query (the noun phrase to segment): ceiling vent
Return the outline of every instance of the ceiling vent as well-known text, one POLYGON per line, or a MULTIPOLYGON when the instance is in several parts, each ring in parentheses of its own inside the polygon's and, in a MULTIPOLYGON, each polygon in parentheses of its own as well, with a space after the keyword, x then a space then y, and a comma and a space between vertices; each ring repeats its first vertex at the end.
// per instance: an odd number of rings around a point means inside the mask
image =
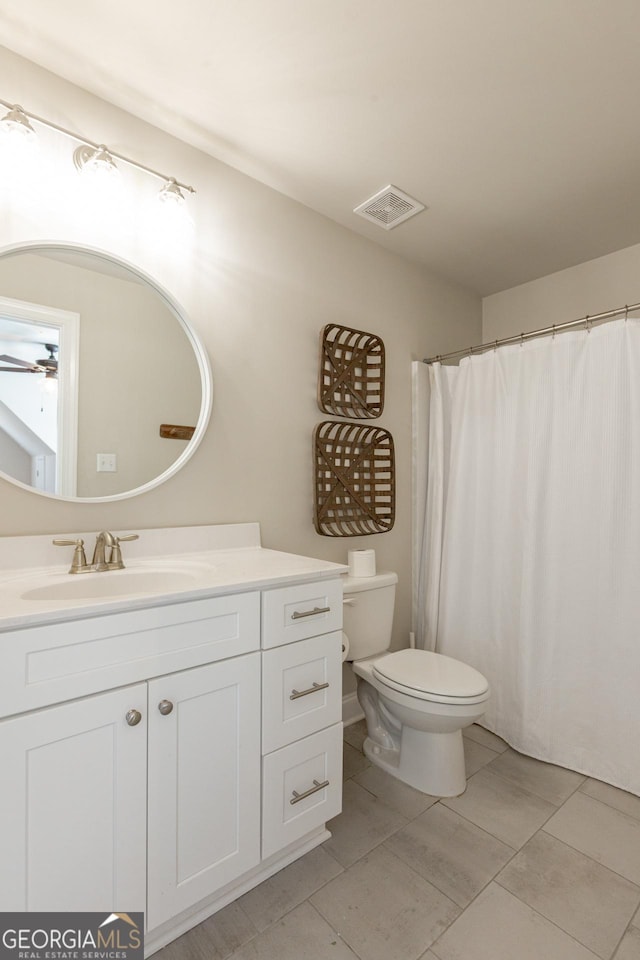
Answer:
POLYGON ((393 185, 389 185, 355 208, 353 212, 380 226, 385 230, 389 230, 425 209, 425 205, 416 200, 393 185))

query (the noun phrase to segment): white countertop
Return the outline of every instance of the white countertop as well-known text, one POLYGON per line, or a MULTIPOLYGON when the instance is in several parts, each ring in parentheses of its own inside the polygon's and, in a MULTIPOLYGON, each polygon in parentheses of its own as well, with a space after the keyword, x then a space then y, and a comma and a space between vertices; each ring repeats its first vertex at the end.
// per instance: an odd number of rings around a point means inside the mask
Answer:
MULTIPOLYGON (((68 571, 73 548, 66 548, 69 555, 64 564, 11 568, 7 561, 7 541, 30 541, 33 548, 50 544, 52 537, 0 538, 0 632, 72 619, 76 619, 277 586, 339 577, 347 570, 347 565, 266 549, 256 544, 255 523, 206 528, 174 528, 179 532, 171 543, 170 531, 140 531, 141 541, 123 544, 126 569, 70 575, 68 571), (225 543, 225 548, 185 550, 185 532, 190 529, 195 533, 191 541, 195 545, 225 543), (117 592, 121 584, 126 586, 126 595, 84 596, 68 596, 68 592, 112 591, 117 592), (145 541, 157 548, 162 540, 163 553, 143 556, 145 541), (137 576, 144 588, 139 592, 131 592, 137 576), (170 547, 179 545, 183 552, 171 552, 170 547), (202 533, 219 530, 220 536, 202 533), (176 584, 172 585, 172 575, 176 574, 176 584), (236 541, 238 546, 227 546, 236 541)), ((26 543, 18 543, 18 556, 26 560, 30 553, 26 543)))

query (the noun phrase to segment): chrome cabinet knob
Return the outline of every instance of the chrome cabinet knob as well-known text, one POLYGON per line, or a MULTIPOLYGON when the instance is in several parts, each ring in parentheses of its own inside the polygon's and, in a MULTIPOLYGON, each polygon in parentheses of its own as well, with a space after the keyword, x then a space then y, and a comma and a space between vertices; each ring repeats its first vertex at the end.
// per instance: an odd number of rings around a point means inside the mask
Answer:
POLYGON ((158 709, 161 714, 165 716, 171 713, 173 709, 173 704, 170 700, 162 699, 158 704, 158 709))
POLYGON ((130 709, 126 714, 126 721, 129 726, 135 726, 141 722, 142 716, 141 712, 135 709, 130 709))

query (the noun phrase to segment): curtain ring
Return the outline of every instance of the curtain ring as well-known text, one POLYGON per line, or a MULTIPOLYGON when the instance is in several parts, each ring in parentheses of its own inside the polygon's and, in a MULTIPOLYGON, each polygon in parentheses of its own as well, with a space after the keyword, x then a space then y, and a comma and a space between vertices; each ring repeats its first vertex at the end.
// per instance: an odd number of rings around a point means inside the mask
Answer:
POLYGON ((497 350, 498 344, 498 339, 496 339, 494 343, 494 354, 497 350))
POLYGON ((628 304, 625 304, 625 313, 624 318, 626 323, 628 319, 629 308, 628 304))
POLYGON ((556 331, 556 326, 554 323, 552 326, 552 337, 553 341, 555 339, 556 331))
POLYGON ((589 315, 587 314, 585 318, 586 328, 587 333, 591 333, 591 321, 589 315))
POLYGON ((524 335, 523 331, 520 335, 520 346, 523 347, 524 343, 524 335))

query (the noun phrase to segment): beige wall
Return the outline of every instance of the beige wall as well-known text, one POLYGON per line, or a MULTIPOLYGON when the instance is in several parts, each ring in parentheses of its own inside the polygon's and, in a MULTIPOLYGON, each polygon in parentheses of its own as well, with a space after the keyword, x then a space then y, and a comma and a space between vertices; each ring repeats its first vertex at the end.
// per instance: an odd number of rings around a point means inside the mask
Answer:
MULTIPOLYGON (((159 280, 185 309, 210 355, 214 381, 214 409, 205 439, 185 468, 162 486, 142 496, 106 504, 74 504, 42 498, 0 480, 1 534, 51 533, 108 528, 142 530, 146 527, 260 521, 264 546, 339 561, 345 560, 348 547, 376 547, 379 568, 396 569, 400 578, 394 642, 405 644, 409 628, 411 572, 410 566, 411 360, 477 342, 481 332, 481 304, 477 297, 438 278, 205 155, 6 52, 0 52, 3 97, 194 185, 198 192, 190 203, 196 225, 192 245, 163 246, 142 233, 137 194, 132 194, 133 226, 86 216, 70 202, 17 207, 17 199, 0 224, 0 245, 48 238, 84 243, 113 252, 159 280), (330 321, 377 333, 385 341, 387 352, 387 401, 380 424, 393 432, 397 459, 397 521, 388 534, 346 540, 317 536, 312 523, 311 434, 323 416, 315 405, 319 332, 330 321)), ((141 198, 150 178, 136 180, 141 198)))
POLYGON ((606 256, 589 261, 485 298, 483 302, 483 341, 488 342, 497 339, 602 312, 628 304, 640 302, 640 245, 635 245, 606 256))

